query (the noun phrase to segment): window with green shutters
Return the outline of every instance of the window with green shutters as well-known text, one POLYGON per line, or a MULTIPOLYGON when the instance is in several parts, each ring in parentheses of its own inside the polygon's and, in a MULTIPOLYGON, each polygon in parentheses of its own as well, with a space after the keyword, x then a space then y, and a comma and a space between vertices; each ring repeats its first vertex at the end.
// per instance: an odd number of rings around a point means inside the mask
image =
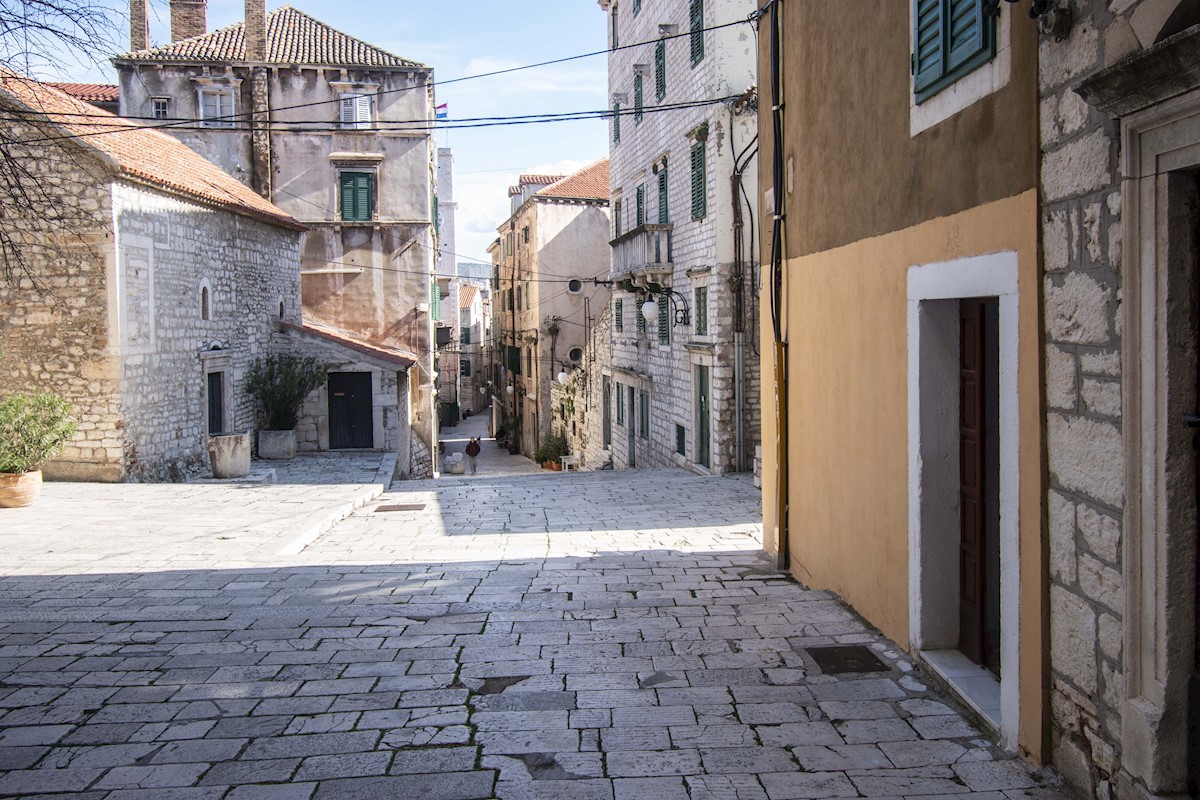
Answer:
POLYGON ((471 370, 471 362, 467 359, 460 359, 459 365, 460 369, 460 373, 462 377, 470 377, 472 373, 471 370))
POLYGON ((704 21, 703 0, 690 0, 689 16, 690 28, 690 50, 691 62, 693 66, 699 63, 704 57, 704 21))
POLYGON ((660 101, 663 100, 666 94, 666 41, 661 39, 656 43, 655 50, 655 92, 656 100, 660 101))
POLYGON ((670 344, 670 302, 668 297, 664 295, 659 298, 657 305, 658 309, 657 329, 659 344, 670 344))
POLYGON ((695 288, 695 333, 698 335, 708 335, 708 291, 706 286, 695 288))
POLYGON ((636 318, 636 333, 643 334, 647 332, 647 323, 644 314, 643 315, 642 303, 636 303, 636 310, 635 314, 636 318))
POLYGON ((431 280, 431 315, 432 319, 436 320, 440 319, 441 293, 440 289, 436 280, 431 280))
POLYGON ((639 392, 639 434, 642 439, 649 439, 650 433, 650 397, 648 391, 643 390, 639 392))
POLYGON ((345 221, 371 221, 373 212, 373 174, 362 172, 341 172, 340 177, 341 211, 341 219, 345 221))
POLYGON ((507 367, 509 371, 514 374, 521 374, 521 351, 519 347, 513 346, 506 346, 507 350, 507 367))
POLYGON ((641 0, 633 0, 633 5, 632 9, 635 16, 640 12, 642 4, 641 0))
POLYGON ((516 306, 519 311, 523 308, 522 295, 522 287, 518 286, 516 289, 516 306))
POLYGON ((618 425, 625 425, 625 403, 624 398, 625 394, 623 385, 618 381, 616 384, 616 420, 618 425))
POLYGON ((621 139, 620 122, 620 113, 621 107, 619 102, 613 102, 613 126, 612 128, 613 144, 620 144, 621 139))
POLYGON ((645 193, 644 186, 639 185, 636 189, 636 226, 641 228, 645 223, 645 193))
POLYGON ((623 299, 618 298, 614 300, 613 310, 614 322, 614 327, 616 331, 621 332, 623 331, 623 322, 624 318, 623 309, 623 299))
POLYGON ((462 344, 467 345, 471 344, 471 333, 470 328, 463 327, 461 331, 460 339, 462 344))
POLYGON ((913 0, 913 42, 912 67, 914 92, 918 103, 928 99, 960 78, 993 58, 995 54, 995 19, 984 15, 984 0, 913 0))
POLYGON ((640 73, 634 75, 634 115, 635 123, 640 123, 643 117, 643 105, 644 101, 643 90, 643 77, 640 73))
POLYGON ((658 188, 658 224, 667 224, 669 220, 668 187, 668 175, 667 168, 664 166, 660 168, 657 176, 658 188))
POLYGON ((704 218, 707 210, 706 163, 705 142, 696 142, 691 148, 691 215, 693 220, 698 220, 704 218))

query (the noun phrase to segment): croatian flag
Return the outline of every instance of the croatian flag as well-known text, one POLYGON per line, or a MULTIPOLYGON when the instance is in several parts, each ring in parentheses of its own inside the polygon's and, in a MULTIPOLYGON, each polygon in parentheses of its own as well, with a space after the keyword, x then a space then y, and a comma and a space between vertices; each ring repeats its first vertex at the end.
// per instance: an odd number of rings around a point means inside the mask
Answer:
POLYGON ((435 118, 438 120, 444 120, 448 119, 448 103, 444 103, 439 105, 435 106, 435 118))

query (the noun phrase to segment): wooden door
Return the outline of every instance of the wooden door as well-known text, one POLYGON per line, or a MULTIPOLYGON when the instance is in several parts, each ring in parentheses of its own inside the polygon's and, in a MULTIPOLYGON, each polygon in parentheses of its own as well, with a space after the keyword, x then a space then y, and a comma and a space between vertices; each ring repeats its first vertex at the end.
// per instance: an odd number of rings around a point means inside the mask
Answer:
POLYGON ((628 450, 627 465, 631 468, 636 467, 636 415, 635 390, 632 385, 627 388, 627 400, 628 418, 627 416, 628 450))
POLYGON ((697 463, 707 468, 711 466, 711 427, 710 368, 706 366, 697 366, 697 432, 697 463))
POLYGON ((607 447, 612 444, 612 416, 611 381, 608 376, 603 376, 603 400, 602 423, 603 445, 607 447))
POLYGON ((207 373, 208 428, 208 433, 213 434, 223 433, 225 428, 224 419, 224 372, 219 371, 207 373))
MULTIPOLYGON (((1188 765, 1187 792, 1194 797, 1200 794, 1200 346, 1196 345, 1200 340, 1200 258, 1193 258, 1191 284, 1191 305, 1193 350, 1195 354, 1195 399, 1192 413, 1185 415, 1184 422, 1192 434, 1194 481, 1197 515, 1192 536, 1196 540, 1193 581, 1194 636, 1193 659, 1193 671, 1188 683, 1187 740, 1188 765)), ((1193 253, 1200 253, 1200 214, 1193 212, 1195 216, 1194 223, 1193 253)), ((1199 186, 1192 197, 1200 197, 1199 186)))
POLYGON ((347 449, 356 448, 369 449, 373 447, 373 421, 371 372, 330 372, 328 381, 329 431, 329 448, 334 449, 347 449))
POLYGON ((985 656, 984 638, 986 593, 985 586, 985 432, 984 428, 986 387, 984 363, 984 301, 973 298, 960 301, 960 404, 959 445, 960 449, 959 648, 972 661, 983 664, 985 656))

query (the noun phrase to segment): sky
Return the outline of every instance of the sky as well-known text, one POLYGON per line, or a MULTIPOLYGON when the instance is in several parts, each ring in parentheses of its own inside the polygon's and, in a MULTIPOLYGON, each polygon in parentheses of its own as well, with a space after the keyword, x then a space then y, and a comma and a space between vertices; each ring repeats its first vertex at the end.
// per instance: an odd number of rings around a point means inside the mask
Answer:
MULTIPOLYGON (((348 34, 400 56, 432 66, 435 82, 606 49, 606 17, 594 0, 418 0, 292 0, 288 4, 348 34)), ((567 174, 607 155, 607 124, 602 119, 444 131, 437 133, 438 146, 452 147, 455 165, 457 260, 491 261, 486 248, 497 237, 496 227, 510 215, 507 189, 523 173, 567 174)), ((437 104, 448 103, 450 118, 521 115, 578 110, 598 110, 607 108, 607 69, 604 55, 559 65, 436 87, 437 104)), ((243 19, 244 0, 208 0, 208 27, 210 31, 243 19)), ((167 0, 151 0, 151 42, 158 45, 169 40, 169 14, 167 0)), ((59 80, 115 82, 115 71, 105 66, 69 68, 69 75, 54 76, 59 80)), ((120 19, 121 49, 128 45, 128 19, 120 19)), ((268 11, 285 3, 267 0, 268 11)))

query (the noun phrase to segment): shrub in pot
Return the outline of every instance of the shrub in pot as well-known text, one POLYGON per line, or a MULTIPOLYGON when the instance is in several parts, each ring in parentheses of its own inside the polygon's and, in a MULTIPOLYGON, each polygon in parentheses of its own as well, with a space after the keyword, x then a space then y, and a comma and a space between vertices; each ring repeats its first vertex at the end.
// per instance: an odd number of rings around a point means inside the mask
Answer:
POLYGON ((57 454, 76 430, 69 403, 57 395, 46 393, 31 396, 13 395, 0 402, 0 507, 19 507, 31 504, 39 495, 42 479, 40 468, 45 461, 57 454))
POLYGON ((569 453, 569 447, 564 435, 552 433, 544 438, 534 460, 541 462, 545 468, 556 470, 561 469, 561 458, 569 453))
POLYGON ((298 423, 299 412, 307 395, 326 381, 326 370, 315 358, 282 354, 256 358, 245 376, 244 389, 255 405, 260 426, 258 451, 261 458, 285 459, 294 457, 296 453, 295 429, 298 423))

